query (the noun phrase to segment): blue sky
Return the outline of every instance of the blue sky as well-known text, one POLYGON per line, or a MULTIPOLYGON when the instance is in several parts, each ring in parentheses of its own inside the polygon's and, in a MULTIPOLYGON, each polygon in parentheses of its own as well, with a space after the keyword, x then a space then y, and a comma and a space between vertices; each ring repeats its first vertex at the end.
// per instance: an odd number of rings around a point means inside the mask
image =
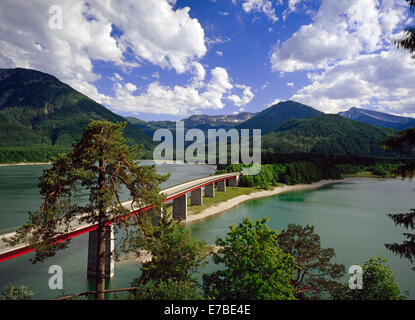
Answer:
POLYGON ((0 10, 0 68, 22 67, 37 69, 51 74, 119 114, 147 120, 179 120, 193 114, 230 114, 244 111, 257 112, 276 102, 289 99, 295 100, 329 113, 336 113, 354 106, 415 117, 415 64, 407 52, 396 49, 390 40, 402 37, 403 28, 414 21, 404 0, 192 0, 92 0, 88 1, 40 0, 3 0, 0 10), (62 18, 62 28, 50 28, 51 18, 62 18), (61 8, 62 16, 50 9, 55 4, 61 8))

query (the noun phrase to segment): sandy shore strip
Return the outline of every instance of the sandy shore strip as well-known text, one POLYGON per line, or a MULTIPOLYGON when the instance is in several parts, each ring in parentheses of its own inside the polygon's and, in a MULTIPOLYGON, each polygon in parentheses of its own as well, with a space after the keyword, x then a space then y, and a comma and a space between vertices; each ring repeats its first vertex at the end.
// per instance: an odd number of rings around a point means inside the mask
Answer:
POLYGON ((285 192, 297 191, 318 188, 330 184, 348 181, 355 178, 344 178, 346 179, 330 180, 322 180, 318 182, 310 184, 306 184, 288 185, 280 187, 274 187, 274 189, 270 190, 257 191, 247 195, 243 195, 239 196, 209 207, 197 214, 191 214, 187 216, 185 223, 192 222, 210 217, 223 212, 232 208, 243 202, 254 199, 258 198, 267 197, 279 194, 285 192))
POLYGON ((17 166, 37 165, 49 165, 52 163, 50 162, 21 162, 17 163, 13 163, 7 164, 3 163, 2 165, 0 162, 0 167, 17 166))

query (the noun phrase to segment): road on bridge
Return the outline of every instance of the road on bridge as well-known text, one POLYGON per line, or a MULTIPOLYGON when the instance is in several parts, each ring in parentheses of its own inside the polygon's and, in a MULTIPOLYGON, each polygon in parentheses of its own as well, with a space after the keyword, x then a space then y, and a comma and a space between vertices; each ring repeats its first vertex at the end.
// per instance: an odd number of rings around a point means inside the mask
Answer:
MULTIPOLYGON (((241 174, 242 173, 236 172, 205 177, 187 182, 161 190, 160 193, 165 194, 166 198, 164 202, 168 202, 184 195, 192 191, 217 182, 234 178, 238 179, 241 174)), ((15 235, 15 231, 1 236, 0 242, 0 263, 34 251, 34 249, 24 244, 12 247, 7 246, 3 239, 8 239, 15 235)), ((70 223, 70 232, 57 239, 56 243, 79 236, 86 233, 96 230, 98 226, 86 223, 81 223, 77 220, 82 217, 77 217, 77 219, 70 223)), ((133 208, 129 216, 144 212, 154 207, 154 205, 150 205, 143 208, 133 208)), ((124 207, 131 209, 131 200, 123 203, 124 207)), ((110 224, 117 221, 107 222, 110 224)), ((120 217, 121 220, 126 217, 120 217)))

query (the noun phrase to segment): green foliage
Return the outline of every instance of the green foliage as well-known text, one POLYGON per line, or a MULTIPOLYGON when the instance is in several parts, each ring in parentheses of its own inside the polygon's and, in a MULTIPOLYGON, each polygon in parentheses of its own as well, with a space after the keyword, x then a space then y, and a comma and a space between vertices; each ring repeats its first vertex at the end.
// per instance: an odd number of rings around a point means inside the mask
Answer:
POLYGON ((151 279, 146 282, 139 285, 139 289, 135 291, 125 298, 127 299, 144 300, 199 300, 203 298, 202 292, 197 286, 194 282, 190 281, 183 282, 179 282, 172 279, 168 279, 165 281, 151 279))
MULTIPOLYGON (((24 243, 34 248, 36 252, 32 262, 42 261, 46 258, 54 255, 56 251, 67 247, 69 240, 56 243, 56 239, 63 239, 81 223, 97 225, 97 275, 96 282, 98 294, 96 299, 104 299, 103 291, 105 286, 105 234, 111 227, 107 224, 115 221, 115 225, 129 232, 140 232, 140 218, 135 215, 126 219, 132 208, 138 209, 153 204, 159 205, 165 197, 159 194, 159 184, 165 181, 169 176, 162 176, 157 173, 155 166, 142 165, 136 160, 140 158, 138 146, 129 146, 122 133, 127 123, 113 123, 106 121, 92 121, 84 130, 82 138, 74 147, 73 151, 60 157, 52 163, 52 168, 45 170, 40 180, 39 186, 43 201, 40 210, 29 214, 29 221, 18 229, 15 235, 6 241, 11 246, 24 243), (123 207, 119 195, 124 186, 132 199, 131 208, 123 207), (77 203, 73 200, 80 190, 89 193, 89 201, 83 205, 77 203)), ((127 236, 124 241, 128 240, 127 236)))
POLYGON ((363 265, 363 289, 350 289, 347 284, 338 287, 336 291, 332 295, 333 299, 338 300, 405 300, 406 295, 401 294, 400 290, 395 281, 389 265, 386 264, 387 260, 383 257, 373 257, 363 265))
POLYGON ((261 133, 264 135, 268 133, 276 130, 280 128, 283 124, 289 120, 296 119, 309 118, 317 116, 323 113, 303 104, 292 101, 285 101, 269 107, 248 120, 235 127, 238 129, 261 129, 261 133))
MULTIPOLYGON (((282 183, 291 185, 296 184, 307 184, 319 181, 325 179, 341 179, 343 174, 354 174, 364 171, 369 171, 378 176, 392 176, 398 166, 406 162, 402 159, 390 159, 326 155, 298 154, 286 154, 264 153, 262 157, 263 161, 260 172, 254 176, 241 176, 239 185, 247 187, 261 187, 265 189, 282 183)), ((241 171, 246 166, 242 164, 232 164, 228 165, 219 165, 217 173, 236 172, 241 171)))
MULTIPOLYGON (((106 210, 104 221, 116 220, 130 212, 130 210, 122 206, 118 195, 123 184, 129 189, 133 204, 140 207, 144 203, 152 203, 161 201, 158 192, 158 185, 168 177, 158 175, 154 166, 142 165, 135 161, 140 157, 137 146, 128 146, 122 132, 125 124, 116 124, 106 121, 93 121, 85 129, 81 140, 68 155, 63 155, 53 162, 52 168, 45 170, 40 180, 39 188, 44 201, 39 211, 29 214, 29 222, 20 227, 15 236, 11 239, 10 244, 15 245, 22 242, 28 242, 37 250, 33 262, 40 261, 49 256, 54 255, 55 251, 67 247, 67 241, 52 246, 54 239, 68 233, 71 222, 83 215, 80 221, 95 224, 99 222, 99 213, 106 210), (72 198, 81 188, 89 191, 89 202, 83 206, 73 202, 72 198)), ((122 223, 128 224, 129 220, 122 223)))
POLYGON ((277 130, 269 133, 262 137, 262 148, 264 151, 288 153, 292 153, 305 152, 319 154, 335 154, 375 156, 393 155, 393 152, 382 149, 377 145, 378 141, 383 140, 395 132, 393 129, 381 128, 376 127, 355 121, 347 119, 339 115, 324 114, 313 118, 292 120, 285 123, 277 130))
POLYGON ((403 150, 409 153, 413 152, 415 148, 415 128, 399 131, 396 135, 392 136, 385 140, 379 143, 383 146, 386 148, 396 150, 403 150))
MULTIPOLYGON (((333 164, 323 161, 318 162, 300 161, 281 164, 262 164, 260 172, 256 175, 241 175, 239 185, 243 187, 252 187, 257 186, 268 190, 271 186, 276 186, 280 183, 292 185, 295 184, 309 184, 324 179, 337 179, 341 178, 341 172, 333 164)), ((227 172, 236 172, 242 170, 243 165, 230 165, 222 169, 227 172)))
POLYGON ((142 225, 143 232, 136 237, 133 243, 136 253, 143 249, 152 254, 152 260, 148 262, 143 263, 141 277, 134 282, 138 284, 145 283, 150 280, 158 280, 166 282, 170 279, 180 284, 193 281, 192 275, 196 272, 205 264, 205 260, 209 253, 209 249, 204 241, 198 240, 191 237, 190 231, 187 227, 179 225, 179 222, 173 221, 170 214, 164 214, 160 220, 160 226, 153 226, 148 222, 142 225))
POLYGON ((359 172, 364 171, 363 167, 359 165, 355 165, 347 163, 345 164, 337 164, 336 166, 341 173, 346 174, 354 174, 359 172))
POLYGON ((374 166, 369 168, 369 172, 370 171, 374 174, 380 176, 385 177, 388 173, 383 167, 378 165, 379 166, 374 166))
POLYGON ((295 290, 295 297, 298 299, 321 299, 326 296, 338 286, 337 278, 339 279, 345 274, 345 267, 341 264, 331 263, 331 259, 335 257, 335 253, 333 248, 322 249, 320 243, 320 238, 314 231, 314 227, 308 225, 304 227, 300 225, 289 224, 287 228, 282 231, 278 239, 281 249, 293 257, 296 266, 294 279, 292 283, 295 290))
MULTIPOLYGON (((387 149, 404 151, 402 152, 409 154, 413 154, 415 147, 415 128, 399 131, 397 135, 389 137, 389 138, 379 143, 382 146, 387 149)), ((399 167, 394 170, 394 173, 403 177, 413 177, 415 173, 415 162, 413 161, 408 163, 403 164, 399 167)))
MULTIPOLYGON (((413 263, 415 262, 415 209, 411 209, 409 213, 405 213, 389 214, 388 215, 393 221, 397 225, 401 226, 412 231, 414 233, 406 233, 402 234, 408 239, 399 244, 397 243, 389 244, 385 244, 386 247, 393 252, 401 257, 403 257, 413 263)), ((415 272, 415 265, 413 269, 415 272)))
POLYGON ((48 162, 55 158, 59 157, 60 155, 70 153, 70 147, 51 146, 39 145, 32 145, 27 147, 18 147, 0 148, 0 163, 7 163, 30 162, 48 162))
POLYGON ((14 284, 11 283, 3 289, 2 296, 3 300, 31 300, 33 295, 33 292, 29 290, 26 286, 18 286, 14 284))
MULTIPOLYGON (((398 48, 402 48, 410 52, 410 53, 414 53, 415 51, 415 27, 411 26, 412 27, 407 27, 405 31, 405 37, 401 39, 397 40, 392 41, 398 48)), ((410 7, 410 11, 414 12, 415 8, 415 1, 413 0, 406 0, 410 7)))
MULTIPOLYGON (((114 123, 125 122, 124 118, 115 114, 99 104, 68 86, 52 76, 38 71, 17 68, 15 69, 0 69, 0 96, 5 97, 0 103, 0 148, 7 148, 7 152, 0 151, 0 161, 8 163, 16 161, 25 161, 29 158, 33 161, 48 161, 59 153, 62 148, 70 149, 74 143, 80 139, 83 133, 83 128, 92 120, 107 120, 114 123), (20 156, 8 148, 19 148, 20 156), (48 154, 42 155, 38 150, 48 150, 48 154)), ((135 144, 143 144, 145 150, 150 150, 154 144, 149 137, 130 123, 125 128, 125 135, 135 144)))
POLYGON ((223 269, 203 276, 203 286, 205 295, 214 299, 244 299, 279 300, 294 299, 294 290, 291 284, 293 278, 294 266, 293 258, 282 251, 278 244, 277 238, 278 234, 266 226, 266 219, 258 220, 254 224, 248 216, 237 226, 232 225, 225 239, 220 238, 216 239, 216 245, 220 247, 219 251, 213 255, 213 263, 223 266, 223 269))

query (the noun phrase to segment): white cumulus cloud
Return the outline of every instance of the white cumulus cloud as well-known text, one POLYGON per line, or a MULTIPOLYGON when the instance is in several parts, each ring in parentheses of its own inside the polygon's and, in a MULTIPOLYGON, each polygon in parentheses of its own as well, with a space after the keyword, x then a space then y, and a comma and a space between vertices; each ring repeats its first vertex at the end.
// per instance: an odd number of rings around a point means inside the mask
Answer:
POLYGON ((265 14, 270 20, 274 22, 278 21, 278 18, 276 14, 275 10, 272 5, 272 1, 268 0, 243 0, 245 1, 241 4, 243 9, 246 13, 255 12, 261 12, 265 14))
POLYGON ((144 61, 166 69, 171 69, 179 73, 194 72, 198 78, 203 78, 204 71, 197 61, 206 54, 206 50, 204 31, 198 20, 189 16, 190 8, 174 9, 175 0, 125 0, 121 1, 111 0, 70 1, 64 0, 34 0, 28 1, 2 0, 0 12, 0 66, 4 68, 22 67, 35 69, 52 74, 81 92, 100 102, 111 100, 98 91, 93 82, 102 76, 94 72, 93 61, 109 62, 124 71, 139 67, 144 61), (49 8, 53 5, 61 6, 63 22, 62 29, 50 29, 49 24, 49 8))
POLYGON ((401 0, 348 0, 340 1, 322 0, 321 6, 310 24, 301 26, 289 39, 281 43, 278 42, 272 52, 271 58, 272 70, 280 72, 308 71, 309 84, 299 90, 290 98, 318 108, 323 111, 336 113, 354 107, 360 107, 400 114, 415 114, 415 99, 411 93, 415 86, 415 65, 409 54, 391 44, 391 39, 399 38, 408 12, 408 6, 401 0))
POLYGON ((210 71, 210 78, 208 82, 197 86, 194 83, 187 86, 181 86, 177 85, 172 88, 162 85, 158 82, 152 82, 143 94, 133 95, 127 84, 117 83, 115 88, 116 94, 114 98, 108 98, 106 102, 111 106, 113 110, 126 111, 133 114, 147 113, 181 115, 188 115, 203 109, 220 109, 224 108, 224 99, 232 100, 235 106, 244 106, 252 100, 253 94, 248 86, 237 84, 232 84, 226 69, 221 67, 216 67, 210 71), (242 96, 232 93, 233 89, 242 89, 242 96))

